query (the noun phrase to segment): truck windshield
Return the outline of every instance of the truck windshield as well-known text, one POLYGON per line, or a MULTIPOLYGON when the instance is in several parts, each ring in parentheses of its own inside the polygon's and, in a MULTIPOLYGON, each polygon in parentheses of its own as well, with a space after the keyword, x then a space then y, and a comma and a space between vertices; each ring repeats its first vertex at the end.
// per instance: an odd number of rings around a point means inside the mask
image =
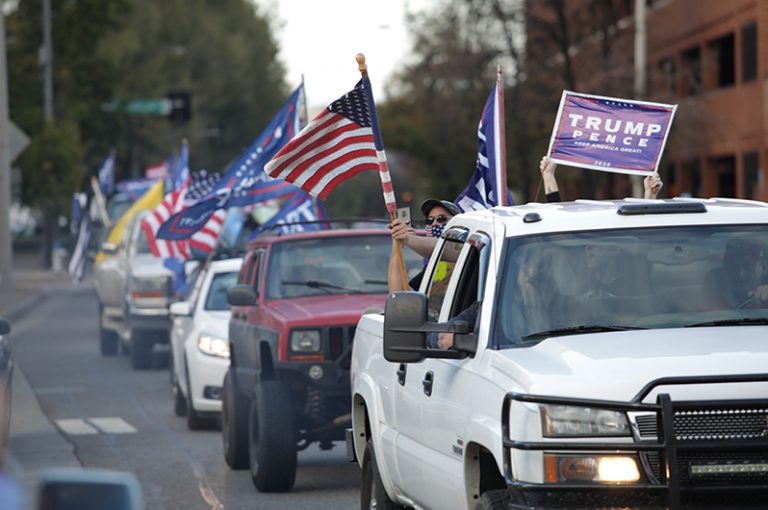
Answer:
MULTIPOLYGON (((387 270, 392 241, 389 235, 369 235, 367 236, 329 237, 299 240, 276 243, 270 250, 266 287, 266 299, 280 299, 304 296, 355 293, 387 293, 387 270)), ((405 257, 409 269, 420 264, 418 257, 405 257)), ((411 250, 404 250, 405 255, 411 250)))
POLYGON ((729 225, 580 232, 508 239, 506 248, 504 270, 499 282, 499 298, 496 314, 496 341, 500 347, 539 341, 550 337, 635 329, 692 327, 708 325, 749 325, 768 324, 768 229, 763 225, 729 225))

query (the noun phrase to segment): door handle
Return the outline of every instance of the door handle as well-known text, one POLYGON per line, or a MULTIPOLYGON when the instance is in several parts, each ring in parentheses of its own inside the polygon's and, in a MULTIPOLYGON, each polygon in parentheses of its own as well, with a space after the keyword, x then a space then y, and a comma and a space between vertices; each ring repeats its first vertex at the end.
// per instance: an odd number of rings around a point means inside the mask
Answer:
POLYGON ((398 368, 397 373, 396 371, 397 376, 397 380, 400 385, 404 386, 406 378, 407 370, 407 365, 403 363, 401 363, 398 368))
POLYGON ((424 392, 427 396, 431 396, 432 390, 433 385, 434 375, 432 371, 428 371, 425 376, 422 382, 424 392))

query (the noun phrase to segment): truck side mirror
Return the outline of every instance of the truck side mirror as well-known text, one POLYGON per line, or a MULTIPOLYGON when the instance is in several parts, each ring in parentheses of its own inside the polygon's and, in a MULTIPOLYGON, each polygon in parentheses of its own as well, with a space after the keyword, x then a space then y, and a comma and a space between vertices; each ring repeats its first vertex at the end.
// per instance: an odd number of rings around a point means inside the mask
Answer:
POLYGON ((384 358, 391 362, 402 362, 406 363, 422 361, 425 357, 423 352, 426 347, 426 333, 417 331, 407 332, 401 330, 410 328, 415 329, 427 322, 427 298, 424 294, 413 291, 391 293, 386 303, 384 323, 384 358))
POLYGON ((251 286, 240 284, 232 287, 227 290, 227 301, 230 306, 254 306, 257 302, 257 294, 251 286))
POLYGON ((129 473, 105 470, 81 470, 53 469, 44 472, 41 476, 39 486, 37 508, 41 510, 67 510, 77 508, 87 508, 91 510, 142 510, 144 506, 142 493, 138 482, 135 476, 129 473))
POLYGON ((113 255, 117 254, 118 250, 118 245, 113 243, 105 242, 101 244, 101 251, 106 255, 113 255))
POLYGON ((170 313, 175 316, 192 316, 192 308, 191 304, 187 301, 178 301, 180 302, 175 302, 170 305, 170 313))

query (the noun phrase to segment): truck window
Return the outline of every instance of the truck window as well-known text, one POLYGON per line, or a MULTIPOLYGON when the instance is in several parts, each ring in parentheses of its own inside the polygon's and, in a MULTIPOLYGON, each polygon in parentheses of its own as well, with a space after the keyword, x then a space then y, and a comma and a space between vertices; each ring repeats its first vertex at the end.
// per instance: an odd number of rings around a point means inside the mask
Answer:
POLYGON ((564 233, 507 240, 503 264, 503 275, 499 278, 495 316, 497 336, 503 344, 523 344, 565 334, 566 330, 586 326, 603 326, 621 328, 675 328, 701 325, 715 321, 751 321, 768 319, 768 230, 762 225, 729 225, 721 226, 664 227, 639 229, 564 233))
POLYGON ((466 250, 468 250, 464 265, 460 270, 460 279, 457 286, 449 317, 453 318, 478 300, 482 296, 483 284, 487 268, 487 264, 489 239, 484 234, 475 234, 468 239, 466 250))
POLYGON ((440 249, 440 257, 433 268, 427 293, 428 298, 428 317, 430 321, 436 321, 438 320, 443 303, 455 265, 456 261, 464 243, 460 241, 445 239, 440 249))

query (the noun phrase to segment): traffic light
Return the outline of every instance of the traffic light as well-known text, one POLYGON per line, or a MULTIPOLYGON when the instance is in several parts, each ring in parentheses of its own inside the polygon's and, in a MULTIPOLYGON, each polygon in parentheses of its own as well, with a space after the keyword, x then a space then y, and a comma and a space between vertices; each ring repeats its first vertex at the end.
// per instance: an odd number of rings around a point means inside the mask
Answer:
POLYGON ((172 107, 168 117, 172 122, 184 123, 189 121, 191 116, 191 95, 189 92, 178 91, 174 92, 168 92, 167 97, 171 102, 172 107))

